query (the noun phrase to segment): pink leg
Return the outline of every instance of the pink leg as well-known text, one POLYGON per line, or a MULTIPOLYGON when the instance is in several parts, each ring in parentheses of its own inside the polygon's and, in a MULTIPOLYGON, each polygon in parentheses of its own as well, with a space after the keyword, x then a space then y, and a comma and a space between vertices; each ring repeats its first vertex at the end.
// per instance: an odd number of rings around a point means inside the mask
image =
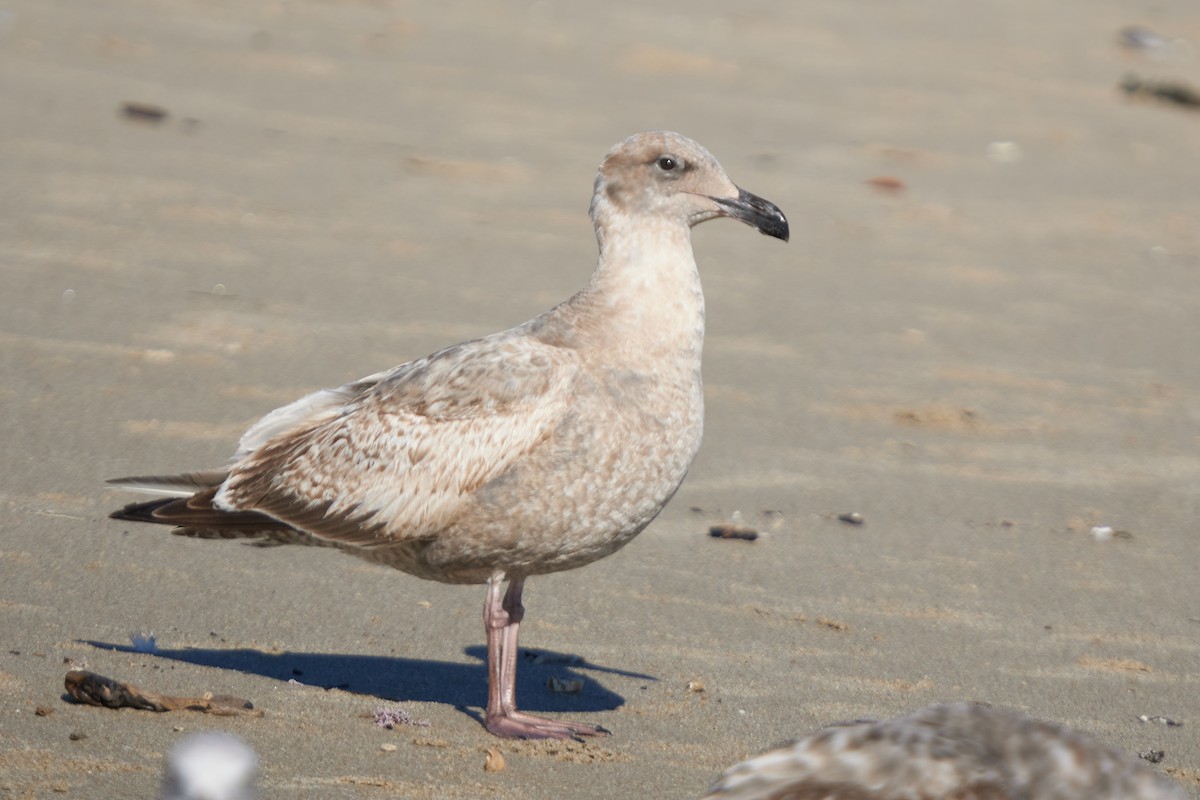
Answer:
POLYGON ((555 721, 523 713, 516 709, 515 684, 518 650, 518 633, 524 610, 521 600, 524 578, 513 579, 503 596, 500 590, 502 575, 488 581, 488 591, 484 609, 484 617, 488 649, 488 701, 485 713, 485 725, 490 732, 501 737, 530 739, 547 738, 564 739, 608 734, 603 728, 580 723, 555 721))

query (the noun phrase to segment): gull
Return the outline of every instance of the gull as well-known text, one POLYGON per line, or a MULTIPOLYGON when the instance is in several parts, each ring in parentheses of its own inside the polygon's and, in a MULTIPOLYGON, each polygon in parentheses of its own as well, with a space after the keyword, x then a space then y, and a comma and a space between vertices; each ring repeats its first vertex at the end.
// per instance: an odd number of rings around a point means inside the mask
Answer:
POLYGON ((598 171, 590 211, 599 245, 599 262, 587 285, 574 296, 522 325, 450 347, 340 387, 319 391, 269 413, 245 432, 228 467, 180 475, 132 477, 109 482, 167 496, 114 511, 113 518, 175 525, 181 533, 210 538, 260 537, 285 542, 329 545, 425 579, 487 586, 484 614, 488 657, 488 698, 482 721, 489 732, 508 738, 575 738, 609 733, 598 726, 539 718, 517 710, 515 695, 518 630, 523 617, 522 590, 528 577, 579 567, 618 551, 650 523, 678 489, 700 445, 703 423, 701 361, 705 304, 691 243, 691 227, 717 217, 731 217, 783 241, 790 231, 779 207, 736 186, 705 147, 675 132, 642 132, 610 149, 598 171))
POLYGON ((806 738, 755 756, 727 770, 714 784, 703 800, 1084 800, 1187 800, 1181 787, 1143 763, 1092 738, 1053 723, 1033 719, 1015 712, 971 702, 929 706, 906 716, 880 722, 866 721, 834 725, 806 738))

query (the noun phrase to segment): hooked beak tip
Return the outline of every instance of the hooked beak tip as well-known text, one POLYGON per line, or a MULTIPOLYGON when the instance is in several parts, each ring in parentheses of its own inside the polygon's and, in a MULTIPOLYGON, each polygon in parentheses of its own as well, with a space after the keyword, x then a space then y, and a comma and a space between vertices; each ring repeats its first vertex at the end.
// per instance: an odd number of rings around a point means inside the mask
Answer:
POLYGON ((747 224, 764 234, 785 241, 789 241, 790 231, 788 221, 780 208, 773 203, 739 188, 739 195, 735 198, 726 198, 716 197, 710 198, 720 206, 724 214, 747 224))

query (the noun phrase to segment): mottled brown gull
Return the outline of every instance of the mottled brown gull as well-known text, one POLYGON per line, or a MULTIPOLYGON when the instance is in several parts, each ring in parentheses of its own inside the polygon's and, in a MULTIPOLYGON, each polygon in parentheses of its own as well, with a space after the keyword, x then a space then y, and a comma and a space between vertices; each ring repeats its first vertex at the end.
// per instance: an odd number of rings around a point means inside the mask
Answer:
POLYGON ((484 724, 496 736, 560 739, 604 733, 599 727, 530 716, 516 709, 514 688, 523 584, 529 576, 582 566, 617 551, 648 525, 679 487, 700 445, 703 421, 701 355, 705 304, 691 245, 690 227, 721 215, 738 219, 775 238, 788 239, 788 223, 778 207, 735 186, 705 147, 674 132, 645 132, 626 139, 608 153, 599 169, 590 210, 599 244, 599 264, 584 290, 524 325, 457 345, 338 388, 316 392, 268 414, 245 433, 228 468, 168 477, 133 477, 110 482, 170 496, 115 511, 114 518, 171 524, 197 537, 248 537, 329 545, 417 576, 452 583, 487 583, 486 618, 489 684, 484 724))
POLYGON ((755 756, 725 771, 703 800, 1187 800, 1182 788, 1149 766, 1090 737, 1052 723, 1036 720, 1015 712, 972 703, 929 706, 906 716, 879 722, 858 722, 832 726, 801 740, 755 756))

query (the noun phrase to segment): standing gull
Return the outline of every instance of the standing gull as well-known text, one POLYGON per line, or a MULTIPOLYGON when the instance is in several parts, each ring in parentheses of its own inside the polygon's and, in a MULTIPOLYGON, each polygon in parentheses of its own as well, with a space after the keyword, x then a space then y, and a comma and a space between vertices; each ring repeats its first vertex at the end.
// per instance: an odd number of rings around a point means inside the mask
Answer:
POLYGON ((171 496, 127 506, 112 517, 176 525, 189 535, 226 538, 261 537, 290 542, 326 544, 426 579, 455 583, 486 583, 485 620, 489 684, 484 723, 494 735, 518 738, 566 738, 607 733, 600 727, 536 717, 516 710, 515 679, 523 584, 529 576, 579 567, 617 551, 650 523, 677 490, 699 448, 703 424, 701 362, 705 307, 689 231, 694 225, 723 215, 738 219, 768 235, 787 241, 789 224, 778 207, 735 186, 705 147, 674 132, 642 132, 610 150, 600 167, 590 209, 600 249, 598 266, 587 285, 573 297, 521 326, 453 346, 335 389, 319 391, 269 413, 244 434, 228 468, 175 476, 121 478, 110 483, 171 496))
POLYGON ((1186 800, 1182 788, 1147 765, 1092 738, 1053 723, 1040 721, 1011 711, 973 703, 956 703, 925 707, 909 715, 880 722, 856 722, 832 726, 796 742, 763 753, 730 768, 717 781, 702 800, 1085 800, 1186 800))

